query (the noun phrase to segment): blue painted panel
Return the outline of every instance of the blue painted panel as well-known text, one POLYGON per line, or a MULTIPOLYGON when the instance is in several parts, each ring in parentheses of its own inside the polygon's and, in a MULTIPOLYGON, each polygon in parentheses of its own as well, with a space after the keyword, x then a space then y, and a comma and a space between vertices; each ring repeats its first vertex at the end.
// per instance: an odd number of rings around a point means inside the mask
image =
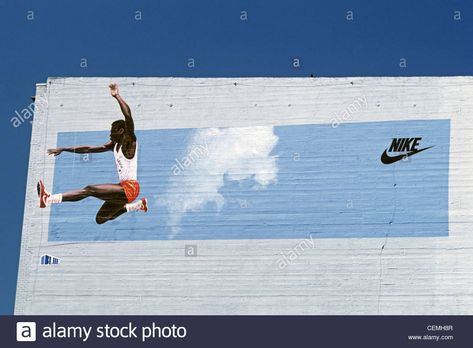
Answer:
MULTIPOLYGON (((149 213, 135 212, 126 214, 103 225, 96 225, 94 217, 102 202, 93 198, 71 203, 56 204, 51 207, 49 241, 105 240, 208 239, 245 239, 320 238, 379 237, 385 236, 410 237, 448 236, 448 187, 450 120, 417 120, 356 123, 342 124, 335 128, 331 125, 299 125, 246 128, 147 130, 137 132, 139 143, 139 179, 142 191, 140 196, 149 198, 149 213), (433 147, 399 162, 387 165, 380 162, 381 153, 389 147, 393 138, 409 138, 422 137, 418 148, 433 147)), ((59 193, 93 184, 118 182, 112 152, 88 155, 63 153, 56 160, 53 192, 59 193)), ((107 143, 108 131, 58 133, 58 147, 107 143)))

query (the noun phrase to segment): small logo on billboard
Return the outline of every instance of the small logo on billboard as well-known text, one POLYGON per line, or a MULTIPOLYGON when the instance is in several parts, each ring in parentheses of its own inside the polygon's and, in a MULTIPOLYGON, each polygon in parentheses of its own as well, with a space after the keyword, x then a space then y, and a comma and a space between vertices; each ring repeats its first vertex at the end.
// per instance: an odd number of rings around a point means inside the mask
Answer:
POLYGON ((389 148, 385 149, 381 156, 381 162, 384 164, 391 164, 401 160, 405 160, 409 157, 416 154, 431 148, 432 146, 426 147, 419 150, 417 147, 422 139, 420 136, 416 138, 393 138, 391 144, 389 148), (401 153, 393 156, 387 153, 401 153))
POLYGON ((17 322, 16 331, 16 336, 17 341, 22 342, 32 342, 36 341, 36 323, 34 322, 17 322))
POLYGON ((43 265, 55 265, 60 263, 60 259, 51 255, 43 254, 40 259, 40 264, 43 265))

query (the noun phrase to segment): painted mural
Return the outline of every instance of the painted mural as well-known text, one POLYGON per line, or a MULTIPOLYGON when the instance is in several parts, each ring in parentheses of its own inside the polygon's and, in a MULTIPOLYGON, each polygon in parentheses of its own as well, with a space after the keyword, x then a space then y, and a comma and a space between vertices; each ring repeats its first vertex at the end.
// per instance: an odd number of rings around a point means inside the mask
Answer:
MULTIPOLYGON (((137 154, 137 179, 140 189, 140 197, 147 197, 147 211, 132 211, 104 223, 97 222, 97 214, 104 202, 92 196, 73 203, 51 204, 49 241, 247 239, 398 237, 448 236, 448 184, 450 120, 415 120, 332 124, 285 125, 231 128, 135 130, 139 150, 137 154)), ((102 153, 63 153, 55 159, 53 192, 63 192, 96 184, 113 184, 121 181, 115 166, 115 150, 102 153)), ((100 144, 110 136, 108 131, 58 133, 57 148, 84 144, 100 144)))

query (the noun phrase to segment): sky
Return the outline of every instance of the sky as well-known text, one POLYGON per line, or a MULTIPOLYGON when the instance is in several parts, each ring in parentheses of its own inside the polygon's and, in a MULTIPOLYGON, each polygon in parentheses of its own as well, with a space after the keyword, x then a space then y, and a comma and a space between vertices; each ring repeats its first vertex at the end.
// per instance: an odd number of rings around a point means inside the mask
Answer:
POLYGON ((80 2, 24 0, 0 0, 0 98, 2 161, 1 180, 3 184, 2 225, 0 229, 0 314, 13 314, 30 142, 31 124, 27 121, 15 128, 11 121, 16 113, 28 107, 35 92, 35 83, 44 82, 50 76, 141 76, 228 77, 261 76, 269 77, 350 76, 449 76, 473 74, 473 5, 471 1, 420 0, 272 1, 198 1, 188 0, 178 1, 99 1, 85 0, 80 2))

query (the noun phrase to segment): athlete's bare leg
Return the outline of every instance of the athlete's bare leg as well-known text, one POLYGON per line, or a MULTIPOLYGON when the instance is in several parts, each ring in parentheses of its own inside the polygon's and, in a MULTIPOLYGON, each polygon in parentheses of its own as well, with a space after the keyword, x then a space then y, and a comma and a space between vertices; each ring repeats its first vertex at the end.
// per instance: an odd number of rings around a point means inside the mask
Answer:
POLYGON ((113 220, 124 213, 128 212, 127 211, 124 204, 118 204, 114 202, 108 201, 106 201, 102 206, 97 213, 96 218, 96 223, 98 224, 102 224, 108 221, 113 220))
POLYGON ((101 184, 97 185, 91 185, 87 186, 82 189, 68 192, 62 194, 62 201, 68 201, 72 202, 79 201, 85 198, 90 197, 94 197, 105 201, 109 201, 114 203, 123 205, 127 203, 127 198, 125 194, 124 189, 118 184, 101 184))
POLYGON ((137 201, 128 203, 128 199, 122 186, 118 184, 108 184, 90 185, 79 190, 71 191, 61 194, 51 194, 47 192, 42 181, 40 180, 37 185, 38 194, 40 199, 40 208, 45 208, 48 204, 59 203, 66 201, 72 202, 79 201, 88 197, 94 197, 105 201, 96 216, 96 222, 100 224, 116 218, 126 212, 135 211, 142 211, 147 212, 147 198, 142 198, 137 201))

